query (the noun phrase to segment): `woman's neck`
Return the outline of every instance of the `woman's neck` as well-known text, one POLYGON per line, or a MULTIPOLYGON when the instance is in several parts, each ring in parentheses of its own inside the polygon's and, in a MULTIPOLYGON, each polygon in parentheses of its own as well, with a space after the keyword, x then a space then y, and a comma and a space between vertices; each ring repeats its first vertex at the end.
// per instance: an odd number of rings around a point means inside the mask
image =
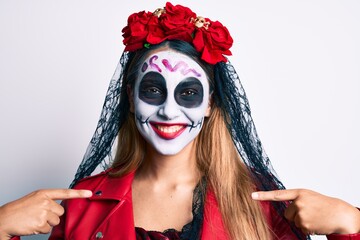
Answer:
POLYGON ((149 230, 163 231, 166 229, 173 228, 179 231, 183 228, 183 226, 191 221, 193 217, 192 212, 192 203, 194 190, 200 178, 199 171, 196 166, 196 161, 194 144, 192 142, 179 153, 175 155, 162 155, 151 148, 146 151, 145 158, 141 167, 136 172, 135 178, 132 184, 132 197, 134 217, 134 225, 149 230))
POLYGON ((148 147, 146 153, 145 158, 143 164, 137 172, 137 178, 143 180, 150 181, 156 184, 167 184, 175 186, 181 184, 196 184, 199 180, 201 175, 197 167, 196 162, 194 143, 192 142, 179 152, 175 155, 163 155, 159 153, 151 147, 148 147))

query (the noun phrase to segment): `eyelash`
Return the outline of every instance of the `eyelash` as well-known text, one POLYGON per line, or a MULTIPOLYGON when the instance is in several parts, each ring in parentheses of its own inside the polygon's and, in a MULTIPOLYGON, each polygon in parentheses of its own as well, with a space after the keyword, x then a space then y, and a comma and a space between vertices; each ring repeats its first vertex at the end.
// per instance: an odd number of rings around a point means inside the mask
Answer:
POLYGON ((157 94, 162 94, 162 92, 159 88, 155 87, 150 87, 145 89, 144 88, 144 92, 148 93, 157 94))
POLYGON ((183 96, 190 96, 194 95, 198 93, 195 89, 188 89, 184 90, 181 94, 183 96))

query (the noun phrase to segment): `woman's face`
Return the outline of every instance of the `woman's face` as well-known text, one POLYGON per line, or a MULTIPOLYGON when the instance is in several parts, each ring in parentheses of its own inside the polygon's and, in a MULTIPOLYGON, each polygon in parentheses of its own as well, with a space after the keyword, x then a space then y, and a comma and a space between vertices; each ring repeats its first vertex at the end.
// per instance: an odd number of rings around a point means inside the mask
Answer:
POLYGON ((133 108, 137 127, 142 136, 160 153, 166 155, 173 155, 178 153, 186 146, 193 141, 202 128, 204 117, 208 115, 210 111, 209 102, 209 84, 204 70, 193 60, 185 55, 175 51, 166 49, 152 54, 142 63, 133 91, 133 108))

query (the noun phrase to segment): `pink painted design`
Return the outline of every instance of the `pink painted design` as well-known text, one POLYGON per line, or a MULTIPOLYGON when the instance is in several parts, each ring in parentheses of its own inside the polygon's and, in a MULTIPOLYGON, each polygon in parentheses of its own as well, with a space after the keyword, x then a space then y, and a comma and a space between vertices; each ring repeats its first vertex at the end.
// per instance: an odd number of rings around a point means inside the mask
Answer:
POLYGON ((186 75, 190 72, 191 72, 195 74, 195 76, 199 77, 202 75, 199 73, 194 69, 192 69, 188 68, 188 66, 185 62, 181 61, 177 63, 176 63, 174 67, 172 67, 170 63, 167 59, 163 59, 162 62, 163 64, 169 71, 174 72, 178 70, 179 68, 183 68, 181 69, 181 73, 184 75, 186 75))
POLYGON ((155 68, 158 72, 162 72, 162 71, 158 65, 153 62, 159 58, 157 57, 159 56, 155 55, 151 57, 150 56, 149 63, 151 68, 155 68))
POLYGON ((143 72, 145 72, 147 70, 148 66, 147 62, 144 62, 142 67, 141 70, 143 72))

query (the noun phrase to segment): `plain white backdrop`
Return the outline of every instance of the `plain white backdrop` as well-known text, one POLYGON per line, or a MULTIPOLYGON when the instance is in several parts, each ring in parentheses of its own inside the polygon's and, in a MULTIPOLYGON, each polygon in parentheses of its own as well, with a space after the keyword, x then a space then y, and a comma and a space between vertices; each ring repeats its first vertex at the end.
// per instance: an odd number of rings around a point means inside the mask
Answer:
MULTIPOLYGON (((191 7, 198 15, 222 22, 230 31, 234 39, 233 54, 230 58, 240 76, 250 101, 253 116, 259 135, 276 171, 287 188, 309 188, 328 195, 344 199, 354 205, 360 206, 359 175, 360 95, 360 2, 356 0, 310 0, 206 1, 177 0, 172 2, 191 7)), ((32 0, 0 0, 0 184, 0 205, 40 188, 67 188, 71 182, 97 124, 108 84, 123 49, 121 31, 131 13, 146 10, 152 11, 165 5, 165 1, 156 1, 32 0)), ((46 239, 48 236, 24 237, 24 239, 46 239)))

